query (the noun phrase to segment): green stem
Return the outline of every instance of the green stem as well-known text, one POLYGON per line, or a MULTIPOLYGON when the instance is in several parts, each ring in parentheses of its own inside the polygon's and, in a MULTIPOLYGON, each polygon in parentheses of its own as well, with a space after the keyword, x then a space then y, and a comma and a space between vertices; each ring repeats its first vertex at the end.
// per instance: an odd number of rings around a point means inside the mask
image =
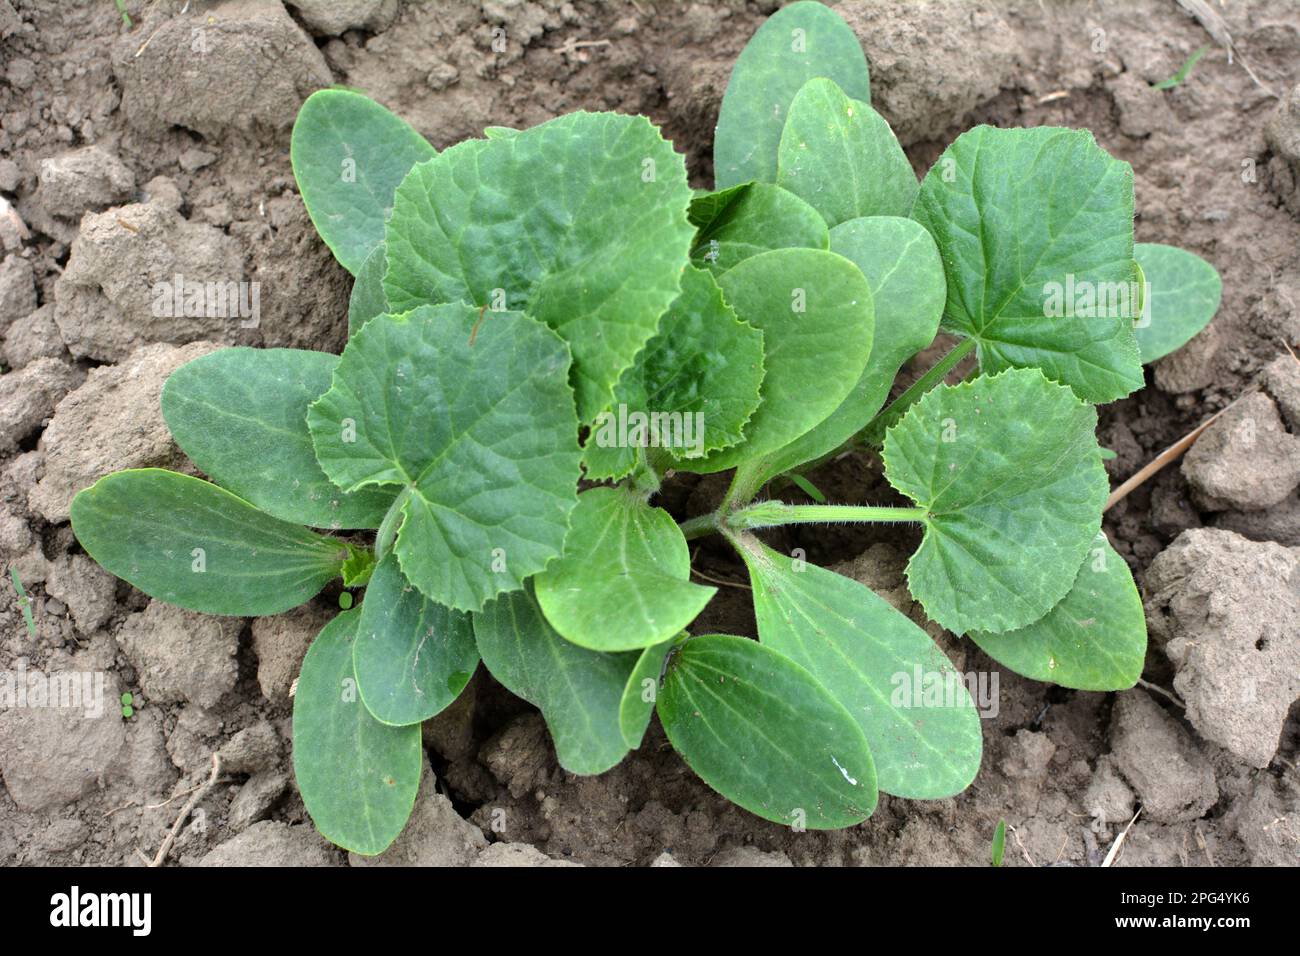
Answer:
POLYGON ((716 512, 691 518, 680 524, 679 528, 688 541, 721 530, 716 512))
POLYGON ((927 512, 922 508, 854 506, 836 505, 791 505, 783 502, 769 501, 755 504, 734 513, 726 521, 732 530, 746 530, 792 524, 854 522, 924 522, 927 512))
POLYGON ((950 370, 975 349, 975 340, 968 338, 957 345, 934 366, 919 378, 871 421, 859 434, 865 443, 877 447, 883 443, 884 433, 897 422, 910 407, 931 389, 942 382, 950 370))
POLYGON ((376 564, 383 560, 391 549, 394 540, 401 520, 402 512, 404 506, 411 493, 411 487, 407 486, 395 499, 386 514, 377 532, 375 547, 375 558, 376 564))

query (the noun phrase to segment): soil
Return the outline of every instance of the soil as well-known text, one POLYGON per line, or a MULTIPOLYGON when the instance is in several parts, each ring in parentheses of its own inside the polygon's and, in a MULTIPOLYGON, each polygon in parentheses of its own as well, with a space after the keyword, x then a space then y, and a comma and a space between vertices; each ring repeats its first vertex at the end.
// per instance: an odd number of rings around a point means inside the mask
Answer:
MULTIPOLYGON (((1212 36, 1175 1, 863 0, 838 4, 868 51, 875 99, 921 173, 959 132, 975 123, 1084 126, 1136 171, 1138 240, 1176 243, 1209 259, 1223 275, 1223 306, 1208 329, 1148 372, 1148 388, 1101 411, 1101 437, 1116 484, 1211 414, 1247 396, 1208 431, 1194 453, 1123 499, 1107 515, 1105 529, 1142 584, 1152 636, 1143 686, 1118 694, 1080 693, 1027 681, 1000 669, 971 645, 931 628, 960 669, 998 677, 981 774, 962 796, 928 803, 886 798, 866 824, 838 833, 793 833, 730 806, 689 772, 654 723, 643 746, 607 775, 583 779, 560 771, 539 716, 480 670, 462 700, 424 728, 429 763, 411 826, 377 862, 351 858, 314 835, 290 773, 289 692, 305 647, 338 600, 333 590, 292 614, 255 622, 208 619, 156 603, 98 569, 78 548, 66 520, 70 496, 102 474, 128 466, 186 467, 157 410, 160 385, 177 365, 222 343, 341 350, 349 279, 316 237, 293 186, 288 132, 301 99, 331 81, 363 90, 409 120, 440 149, 493 125, 526 126, 578 108, 649 114, 686 156, 694 185, 711 184, 711 132, 733 58, 775 3, 403 2, 396 0, 126 0, 132 27, 104 0, 0 0, 0 460, 0 562, 17 572, 32 602, 33 638, 8 580, 0 611, 0 669, 99 680, 107 713, 36 707, 0 709, 0 863, 144 865, 220 752, 225 773, 201 798, 170 852, 169 863, 331 865, 368 862, 497 865, 986 865, 996 822, 1008 822, 1007 865, 1098 865, 1140 807, 1115 865, 1300 865, 1300 497, 1300 365, 1286 351, 1300 342, 1300 16, 1293 0, 1251 0, 1212 7, 1225 19, 1212 36), (260 283, 260 321, 154 317, 148 290, 176 274, 260 283), (1210 48, 1183 84, 1156 91, 1203 44, 1210 48), (131 717, 118 715, 120 693, 132 693, 131 717)), ((911 613, 900 570, 912 542, 892 529, 835 527, 773 536, 776 542, 869 583, 911 613)), ((855 452, 810 476, 834 501, 890 502, 874 458, 855 452)), ((746 593, 725 585, 697 627, 752 635, 746 593)), ((702 512, 722 493, 716 479, 681 479, 663 497, 679 517, 702 512)), ((695 565, 713 578, 743 582, 736 560, 706 540, 695 565)), ((904 371, 903 384, 937 354, 937 345, 904 371)))

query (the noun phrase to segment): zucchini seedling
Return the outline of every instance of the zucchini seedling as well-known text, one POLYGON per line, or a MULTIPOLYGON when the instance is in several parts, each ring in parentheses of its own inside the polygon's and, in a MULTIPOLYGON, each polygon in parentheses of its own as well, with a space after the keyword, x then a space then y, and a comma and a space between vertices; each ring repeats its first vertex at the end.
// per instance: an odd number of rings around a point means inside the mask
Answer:
POLYGON ((400 834, 421 775, 421 725, 455 700, 481 661, 502 685, 541 709, 563 769, 600 774, 640 745, 654 710, 683 759, 716 791, 760 817, 802 828, 850 827, 871 815, 880 792, 927 800, 961 793, 981 764, 981 720, 960 674, 922 627, 861 583, 768 547, 764 528, 819 522, 913 523, 923 531, 906 583, 929 617, 1015 672, 1078 689, 1128 688, 1142 671, 1147 630, 1131 573, 1100 532, 1108 484, 1095 434, 1096 408, 1143 386, 1142 362, 1176 348, 1213 314, 1219 286, 1211 268, 1180 250, 1133 245, 1133 173, 1081 130, 975 128, 959 136, 919 183, 886 121, 871 107, 868 65, 854 33, 831 10, 806 1, 785 7, 760 28, 738 59, 721 107, 715 143, 716 190, 691 191, 683 159, 646 118, 579 111, 522 131, 497 127, 439 153, 402 120, 355 91, 322 90, 304 102, 292 134, 291 163, 312 221, 340 264, 355 276, 343 353, 225 348, 183 365, 166 383, 161 406, 175 440, 207 479, 152 468, 111 474, 77 496, 71 514, 77 539, 100 564, 155 598, 212 615, 274 615, 309 600, 336 578, 365 595, 321 630, 305 657, 293 704, 293 764, 306 808, 325 837, 360 854, 378 854, 400 834), (853 443, 875 444, 902 505, 791 503, 764 497, 764 489, 853 443), (749 572, 759 639, 688 632, 716 589, 692 580, 688 540, 709 533, 731 542, 749 572), (673 473, 734 473, 720 508, 679 522, 655 501, 673 473), (888 406, 895 376, 942 328, 959 344, 888 406), (969 354, 978 373, 953 387, 943 377, 969 354), (919 676, 945 693, 898 693, 919 676))

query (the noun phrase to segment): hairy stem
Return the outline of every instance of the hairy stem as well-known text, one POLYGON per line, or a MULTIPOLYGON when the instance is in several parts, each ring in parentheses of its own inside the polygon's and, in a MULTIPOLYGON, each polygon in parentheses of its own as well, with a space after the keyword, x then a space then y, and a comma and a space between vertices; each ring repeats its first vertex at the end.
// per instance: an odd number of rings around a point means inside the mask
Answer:
POLYGON ((691 518, 680 524, 679 528, 687 540, 698 538, 720 530, 720 525, 716 512, 691 518))
POLYGON ((862 441, 877 448, 882 444, 885 432, 897 422, 910 407, 932 388, 941 383, 948 373, 975 348, 975 340, 968 338, 957 345, 882 411, 859 433, 862 441))
POLYGON ((781 502, 769 501, 752 505, 730 515, 726 524, 733 530, 745 530, 791 524, 853 522, 919 522, 925 519, 926 511, 922 508, 856 506, 836 505, 792 505, 781 502))

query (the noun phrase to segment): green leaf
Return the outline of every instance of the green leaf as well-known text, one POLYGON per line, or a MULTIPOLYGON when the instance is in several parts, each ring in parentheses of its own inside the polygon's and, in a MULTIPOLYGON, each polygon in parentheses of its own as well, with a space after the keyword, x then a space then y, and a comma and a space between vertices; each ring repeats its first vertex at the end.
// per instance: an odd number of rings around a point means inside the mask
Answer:
POLYGON ((1006 824, 1005 819, 999 819, 998 824, 996 826, 991 846, 991 862, 994 867, 1001 867, 1003 860, 1005 848, 1006 824))
POLYGON ((835 81, 849 96, 870 103, 869 73, 865 56, 855 34, 835 12, 812 0, 801 0, 779 10, 759 28, 738 57, 722 101, 714 142, 716 188, 722 189, 748 181, 772 182, 776 178, 778 146, 791 102, 809 78, 826 77, 835 81))
POLYGON ((682 276, 682 293, 661 320, 659 331, 619 380, 612 408, 597 418, 584 452, 588 479, 621 478, 631 472, 636 462, 636 445, 642 441, 664 449, 673 458, 692 457, 743 441, 744 426, 759 403, 759 389, 763 374, 763 334, 737 318, 711 274, 688 266, 682 276), (653 415, 642 430, 622 428, 630 414, 653 415))
POLYGON ((944 328, 976 340, 981 370, 990 374, 1010 367, 1039 368, 1052 380, 1069 386, 1084 400, 1102 404, 1141 388, 1144 381, 1132 323, 1134 299, 1133 238, 1133 176, 1131 167, 1100 149, 1088 131, 1045 127, 1009 130, 979 126, 959 136, 923 180, 913 214, 934 236, 946 267, 948 287, 944 328))
POLYGON ((923 541, 906 568, 910 587, 931 618, 958 635, 970 630, 1008 631, 1039 620, 1071 589, 1079 566, 1099 528, 1109 488, 1095 437, 1096 411, 1063 387, 1048 382, 1039 371, 1014 369, 954 386, 940 386, 923 396, 886 435, 882 454, 889 483, 927 511, 923 541))
POLYGON ((623 700, 642 655, 635 653, 608 654, 587 650, 561 638, 547 623, 529 588, 500 596, 473 615, 474 630, 484 665, 506 689, 538 707, 548 725, 561 767, 572 773, 585 775, 600 774, 619 763, 631 747, 624 735, 623 700))
POLYGON ((421 770, 421 732, 419 726, 392 727, 378 722, 361 702, 353 676, 353 645, 361 611, 340 612, 319 634, 305 656, 293 701, 292 758, 298 789, 315 826, 325 838, 345 849, 365 855, 381 853, 401 832, 414 806, 421 770))
POLYGON ((384 240, 384 222, 393 204, 394 190, 414 165, 437 156, 436 150, 408 124, 368 97, 348 90, 330 89, 314 92, 301 106, 291 135, 290 158, 299 189, 315 228, 340 263, 355 276, 370 252, 384 240))
POLYGON ((797 563, 748 536, 742 540, 741 553, 749 569, 760 641, 807 669, 858 721, 871 749, 880 791, 913 799, 938 799, 962 792, 974 778, 980 766, 982 739, 979 716, 958 671, 919 626, 859 582, 811 564, 797 563), (943 699, 934 703, 922 694, 922 686, 933 683, 943 688, 943 699))
POLYGON ((790 444, 757 462, 746 462, 743 467, 753 470, 756 489, 774 476, 835 451, 857 434, 879 412, 902 365, 934 340, 944 305, 946 286, 942 262, 930 233, 914 221, 895 217, 872 217, 850 220, 831 229, 831 251, 843 256, 859 267, 871 289, 875 319, 873 343, 869 362, 852 391, 829 417, 790 444))
POLYGON ((367 257, 358 272, 350 296, 348 310, 348 324, 349 336, 353 334, 372 317, 389 312, 382 282, 387 266, 385 247, 381 241, 367 257))
POLYGON ((673 640, 643 649, 626 683, 620 705, 620 725, 624 740, 628 748, 634 750, 640 747, 651 718, 659 688, 659 678, 662 672, 664 660, 677 641, 673 640))
POLYGON ((733 468, 740 461, 765 455, 792 442, 831 414, 851 391, 865 368, 871 351, 874 321, 871 290, 856 265, 832 252, 806 249, 782 249, 750 257, 718 278, 724 295, 740 318, 763 331, 765 373, 760 390, 762 401, 747 425, 745 442, 695 460, 682 460, 677 465, 683 470, 707 473, 733 468))
POLYGON ((566 381, 569 352, 559 337, 538 322, 518 313, 490 313, 479 326, 479 310, 451 303, 371 320, 350 340, 338 364, 331 387, 311 408, 307 417, 318 459, 329 478, 350 492, 372 484, 398 488, 401 524, 394 547, 404 575, 423 593, 439 603, 458 610, 475 610, 497 593, 516 588, 561 552, 580 471, 572 393, 566 381), (475 344, 468 342, 477 324, 475 344))
POLYGON ((358 547, 348 542, 344 542, 349 554, 341 569, 341 575, 346 588, 367 586, 376 565, 374 552, 369 547, 358 547))
POLYGON ((695 636, 674 649, 656 710, 670 741, 697 775, 728 800, 769 821, 815 829, 836 829, 860 823, 874 811, 877 801, 876 775, 868 744, 856 720, 804 669, 776 651, 745 638, 721 635, 695 636))
POLYGON ((691 254, 693 263, 718 275, 747 258, 765 251, 782 248, 828 249, 829 236, 826 224, 817 210, 793 194, 777 186, 765 183, 752 183, 696 198, 690 205, 690 219, 699 228, 691 254))
POLYGON ((1125 561, 1111 547, 1103 534, 1097 536, 1078 573, 1072 589, 1045 617, 1015 631, 993 634, 972 631, 970 638, 993 659, 1023 676, 1075 689, 1095 691, 1119 691, 1133 686, 1141 675, 1145 661, 1147 630, 1141 598, 1125 561))
POLYGON ((450 705, 466 686, 479 662, 470 617, 429 600, 404 578, 394 555, 389 554, 375 569, 365 595, 354 648, 353 662, 359 691, 369 712, 382 723, 393 725, 415 724, 431 717, 450 705))
POLYGON ((717 591, 690 581, 690 553, 685 539, 673 518, 662 509, 649 506, 635 493, 625 488, 592 488, 580 495, 562 558, 536 577, 536 597, 549 622, 565 639, 598 652, 632 650, 663 643, 685 629, 717 591))
POLYGON ((1173 246, 1140 243, 1134 245, 1134 256, 1146 280, 1147 301, 1134 330, 1140 348, 1142 363, 1150 363, 1171 353, 1181 347, 1208 325, 1218 310, 1222 289, 1221 277, 1211 264, 1197 255, 1173 246))
POLYGON ((522 311, 547 324, 569 343, 573 354, 573 377, 580 419, 586 423, 608 406, 615 382, 656 330, 659 317, 676 299, 693 232, 685 216, 691 196, 683 160, 647 119, 608 113, 573 113, 502 139, 465 141, 417 168, 399 187, 386 235, 389 267, 383 284, 392 312, 402 312, 428 302, 455 302, 522 311))
POLYGON ((196 465, 214 481, 274 517, 294 523, 333 529, 377 528, 394 497, 392 490, 369 488, 347 495, 328 479, 316 459, 306 421, 308 407, 328 389, 339 357, 321 352, 285 349, 222 348, 181 366, 168 378, 162 393, 162 412, 175 440, 196 465))
POLYGON ((278 614, 308 601, 339 573, 348 551, 343 543, 266 515, 235 495, 200 479, 157 468, 115 472, 77 494, 70 509, 73 529, 84 550, 102 566, 150 596, 181 607, 210 614, 250 616, 278 614))
POLYGON ((912 167, 887 122, 866 103, 850 98, 831 79, 813 78, 801 88, 791 104, 778 151, 777 183, 815 207, 831 227, 852 219, 879 216, 907 216, 911 211, 919 186, 912 167))

